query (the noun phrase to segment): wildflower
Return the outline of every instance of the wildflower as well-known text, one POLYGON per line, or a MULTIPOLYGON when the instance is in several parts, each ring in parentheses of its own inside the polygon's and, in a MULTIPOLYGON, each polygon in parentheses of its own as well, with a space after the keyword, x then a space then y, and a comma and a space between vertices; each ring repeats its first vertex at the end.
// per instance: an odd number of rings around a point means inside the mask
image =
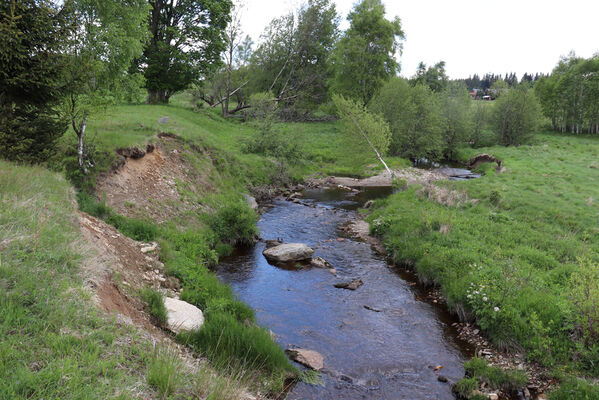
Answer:
POLYGON ((487 302, 486 301, 489 299, 487 297, 483 297, 483 301, 487 302))
POLYGON ((494 311, 497 312, 500 310, 499 307, 495 306, 497 307, 494 307, 494 311))

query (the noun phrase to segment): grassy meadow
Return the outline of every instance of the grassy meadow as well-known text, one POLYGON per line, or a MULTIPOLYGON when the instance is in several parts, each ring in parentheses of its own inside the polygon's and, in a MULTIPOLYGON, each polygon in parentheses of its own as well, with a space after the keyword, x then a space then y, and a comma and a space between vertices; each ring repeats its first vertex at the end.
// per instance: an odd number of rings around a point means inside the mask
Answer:
POLYGON ((462 150, 460 157, 465 160, 478 153, 489 153, 503 160, 504 173, 497 173, 492 165, 484 166, 485 174, 481 179, 438 183, 450 194, 440 199, 425 188, 414 187, 378 202, 379 208, 369 217, 373 232, 383 237, 390 255, 397 263, 414 267, 422 281, 440 285, 451 310, 465 318, 476 321, 498 347, 514 351, 524 351, 529 359, 551 368, 556 374, 578 372, 592 376, 599 376, 599 308, 599 255, 599 163, 599 139, 595 137, 567 136, 541 132, 535 136, 531 144, 517 147, 496 147, 462 150))

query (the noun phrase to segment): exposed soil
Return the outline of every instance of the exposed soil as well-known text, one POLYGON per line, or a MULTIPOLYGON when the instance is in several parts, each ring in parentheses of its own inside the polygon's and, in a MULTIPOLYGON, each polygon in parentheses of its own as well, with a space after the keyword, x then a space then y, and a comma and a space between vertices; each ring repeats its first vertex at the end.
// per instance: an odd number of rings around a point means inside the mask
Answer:
POLYGON ((168 278, 163 274, 164 266, 157 258, 157 247, 153 252, 143 253, 140 249, 152 247, 146 244, 135 241, 121 234, 113 227, 101 220, 79 211, 79 220, 82 234, 88 243, 94 247, 100 256, 96 258, 88 259, 85 265, 86 281, 96 295, 97 304, 104 310, 110 313, 119 314, 127 318, 133 323, 156 334, 162 332, 151 323, 150 318, 144 311, 144 304, 137 296, 138 291, 147 287, 153 287, 161 290, 171 296, 176 296, 180 293, 175 289, 177 285, 173 278, 168 278))
POLYGON ((119 167, 99 178, 96 187, 96 194, 98 198, 105 198, 107 205, 114 209, 119 214, 131 217, 150 218, 160 224, 186 212, 192 210, 197 210, 201 208, 196 202, 189 201, 181 196, 178 185, 193 181, 193 185, 187 185, 188 190, 199 192, 206 192, 213 189, 209 183, 208 176, 209 170, 202 175, 198 175, 195 169, 187 163, 185 153, 192 151, 183 149, 178 139, 170 136, 162 135, 157 140, 156 144, 151 147, 151 151, 140 153, 131 149, 119 149, 119 153, 124 160, 119 167))

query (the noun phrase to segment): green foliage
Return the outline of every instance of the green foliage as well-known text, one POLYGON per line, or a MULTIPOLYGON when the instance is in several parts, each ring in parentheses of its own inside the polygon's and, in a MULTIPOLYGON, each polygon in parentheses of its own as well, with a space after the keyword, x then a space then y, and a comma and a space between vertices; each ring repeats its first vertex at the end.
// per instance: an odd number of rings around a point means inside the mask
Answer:
POLYGON ((508 370, 498 367, 488 365, 485 360, 479 358, 475 358, 463 364, 468 376, 477 379, 478 383, 485 383, 488 387, 501 390, 508 393, 514 390, 521 388, 527 381, 527 377, 524 371, 516 370, 508 370))
POLYGON ((200 2, 193 0, 182 0, 175 2, 166 2, 151 0, 149 17, 151 37, 138 64, 145 74, 149 103, 167 103, 172 95, 186 88, 203 73, 207 72, 220 65, 220 54, 225 49, 224 30, 229 22, 232 4, 231 0, 209 0, 200 2))
POLYGON ((157 227, 151 222, 126 217, 115 213, 111 208, 106 205, 104 200, 98 201, 86 192, 78 192, 77 199, 80 210, 88 213, 93 216, 104 220, 108 223, 112 225, 125 235, 140 241, 150 241, 154 240, 158 237, 159 231, 157 227))
POLYGON ((343 34, 332 54, 331 59, 334 75, 331 83, 332 92, 353 98, 359 101, 363 104, 367 104, 388 79, 396 75, 400 67, 394 57, 401 48, 400 42, 405 36, 401 28, 400 19, 397 17, 391 21, 385 18, 385 7, 380 0, 363 0, 358 2, 348 16, 350 26, 343 34))
POLYGON ((228 243, 232 245, 240 245, 253 243, 255 237, 258 233, 256 227, 257 217, 255 212, 244 202, 237 202, 225 206, 221 208, 209 217, 209 225, 216 235, 217 239, 224 243, 228 243))
POLYGON ((559 388, 551 392, 549 398, 551 400, 599 400, 599 389, 596 384, 592 384, 582 379, 570 378, 560 384, 559 388))
POLYGON ((448 77, 445 71, 445 61, 441 61, 432 66, 427 67, 423 62, 419 63, 415 77, 412 80, 412 84, 417 85, 423 85, 429 87, 434 93, 440 93, 446 90, 448 83, 448 77))
POLYGON ((578 57, 572 53, 566 57, 562 58, 554 69, 549 77, 543 77, 535 84, 535 92, 539 97, 543 112, 551 121, 552 128, 557 131, 575 133, 599 133, 599 73, 599 57, 596 55, 588 59, 578 57))
POLYGON ((339 95, 334 95, 333 100, 343 125, 343 132, 346 136, 347 144, 346 151, 351 152, 352 156, 359 158, 367 162, 378 159, 382 162, 382 156, 388 151, 391 135, 387 122, 378 114, 371 113, 362 106, 352 100, 339 95))
POLYGON ((328 57, 334 46, 338 33, 338 19, 334 3, 329 0, 309 0, 297 10, 297 14, 289 14, 272 20, 261 36, 261 43, 252 55, 249 67, 250 81, 248 91, 252 93, 261 92, 271 92, 278 98, 285 99, 280 102, 280 114, 287 119, 301 118, 304 113, 327 101, 327 81, 330 77, 330 69, 328 65, 328 57))
POLYGON ((275 374, 280 374, 285 371, 297 372, 282 350, 272 339, 265 329, 255 326, 250 326, 239 321, 232 316, 227 314, 216 313, 208 318, 200 330, 179 335, 180 340, 198 350, 218 365, 242 365, 246 368, 262 371, 268 376, 275 374))
POLYGON ((167 311, 163 299, 163 295, 159 292, 155 290, 150 288, 146 288, 141 291, 141 297, 147 304, 149 308, 150 313, 160 325, 164 325, 167 320, 167 311))
POLYGON ((455 384, 454 388, 457 395, 464 398, 469 399, 472 392, 478 388, 478 381, 474 378, 463 378, 455 384))
POLYGON ((459 146, 463 146, 471 136, 472 121, 471 116, 471 99, 465 86, 462 83, 450 82, 441 96, 441 108, 443 124, 442 135, 444 143, 444 156, 448 159, 454 159, 457 150, 459 146))
POLYGON ((412 187, 391 196, 370 217, 372 232, 383 237, 387 250, 396 262, 413 264, 421 280, 439 284, 450 309, 466 320, 474 320, 498 347, 525 352, 528 358, 550 367, 563 367, 596 375, 599 352, 596 343, 596 270, 599 242, 594 221, 599 193, 594 183, 599 180, 598 170, 591 168, 599 151, 599 145, 594 138, 586 137, 573 138, 539 133, 536 145, 463 150, 465 159, 482 151, 502 159, 509 171, 498 174, 491 169, 483 178, 466 182, 446 182, 438 184, 440 193, 464 193, 477 203, 463 202, 459 205, 446 201, 443 197, 427 199, 426 191, 412 187), (450 227, 448 234, 439 231, 442 225, 450 227))
POLYGON ((156 347, 148 366, 147 371, 147 380, 148 384, 158 390, 162 399, 168 399, 170 395, 177 390, 183 377, 180 372, 182 367, 182 363, 177 354, 173 351, 167 348, 156 347))
POLYGON ((253 124, 257 130, 253 137, 245 141, 243 150, 248 153, 261 154, 269 157, 273 157, 290 161, 297 161, 301 155, 299 144, 290 134, 282 132, 275 124, 275 112, 277 108, 277 103, 270 93, 255 93, 250 98, 250 103, 252 106, 249 116, 254 119, 253 124))
POLYGON ((385 85, 371 103, 370 108, 373 112, 380 113, 389 124, 392 132, 390 147, 391 153, 406 158, 415 159, 426 158, 430 160, 437 160, 441 158, 443 150, 442 123, 439 104, 435 96, 428 87, 421 85, 410 87, 404 79, 394 78, 385 85))
POLYGON ((470 140, 472 147, 476 148, 479 147, 491 146, 497 143, 497 138, 490 126, 491 108, 493 104, 490 102, 477 101, 473 102, 471 114, 472 122, 472 127, 470 140))
MULTIPOLYGON (((599 269, 597 264, 587 259, 580 259, 578 263, 580 267, 571 277, 571 290, 570 294, 575 310, 572 316, 575 332, 578 339, 588 346, 596 343, 599 336, 599 269)), ((599 367, 596 367, 598 373, 599 367)))
POLYGON ((519 86, 510 89, 496 100, 493 110, 493 124, 500 143, 504 145, 519 145, 525 143, 537 128, 540 116, 540 109, 538 101, 534 94, 523 86, 519 86))
POLYGON ((130 393, 135 390, 148 390, 143 383, 147 359, 151 353, 151 345, 133 329, 103 316, 92 303, 82 281, 81 263, 94 253, 79 254, 77 250, 83 248, 76 214, 74 192, 63 177, 38 167, 24 167, 0 161, 0 236, 4 242, 0 258, 0 398, 17 400, 34 399, 70 399, 75 397, 96 400, 119 397, 119 393, 130 393), (124 342, 115 338, 132 338, 124 342))
POLYGON ((24 0, 16 2, 7 1, 0 3, 0 59, 2 63, 0 74, 0 154, 4 159, 32 162, 45 160, 53 154, 56 140, 67 130, 66 121, 57 114, 57 107, 65 95, 62 71, 65 63, 64 44, 74 28, 71 22, 72 15, 53 1, 45 1, 24 0))

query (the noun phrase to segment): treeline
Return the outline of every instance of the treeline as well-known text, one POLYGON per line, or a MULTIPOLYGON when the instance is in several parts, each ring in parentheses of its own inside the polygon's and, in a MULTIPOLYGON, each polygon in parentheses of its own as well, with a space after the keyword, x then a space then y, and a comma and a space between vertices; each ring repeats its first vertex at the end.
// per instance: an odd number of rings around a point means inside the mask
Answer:
POLYGON ((572 54, 567 57, 562 58, 549 76, 540 78, 535 87, 536 92, 539 97, 545 116, 551 120, 552 129, 559 131, 578 134, 585 133, 595 134, 599 133, 599 56, 595 56, 588 59, 580 58, 572 54))
POLYGON ((224 65, 205 76, 197 84, 192 92, 197 106, 221 107, 225 116, 253 107, 252 96, 256 95, 261 99, 266 92, 277 105, 278 115, 287 120, 309 119, 315 113, 330 114, 331 94, 336 93, 352 97, 366 105, 388 78, 399 74, 399 66, 395 57, 400 49, 404 36, 399 18, 390 20, 385 17, 385 9, 380 0, 361 0, 347 16, 349 27, 344 33, 339 30, 340 17, 332 0, 308 0, 300 8, 281 17, 273 19, 265 29, 257 45, 248 37, 243 37, 240 24, 244 9, 238 3, 234 8, 232 22, 226 32, 227 49, 223 55, 224 65))
POLYGON ((505 82, 509 88, 521 84, 533 84, 545 75, 540 73, 530 74, 525 72, 519 82, 515 73, 511 73, 506 73, 505 75, 488 73, 482 76, 482 78, 477 74, 470 76, 466 79, 458 80, 463 82, 469 90, 476 89, 486 92, 490 90, 496 82, 501 81, 505 82))

